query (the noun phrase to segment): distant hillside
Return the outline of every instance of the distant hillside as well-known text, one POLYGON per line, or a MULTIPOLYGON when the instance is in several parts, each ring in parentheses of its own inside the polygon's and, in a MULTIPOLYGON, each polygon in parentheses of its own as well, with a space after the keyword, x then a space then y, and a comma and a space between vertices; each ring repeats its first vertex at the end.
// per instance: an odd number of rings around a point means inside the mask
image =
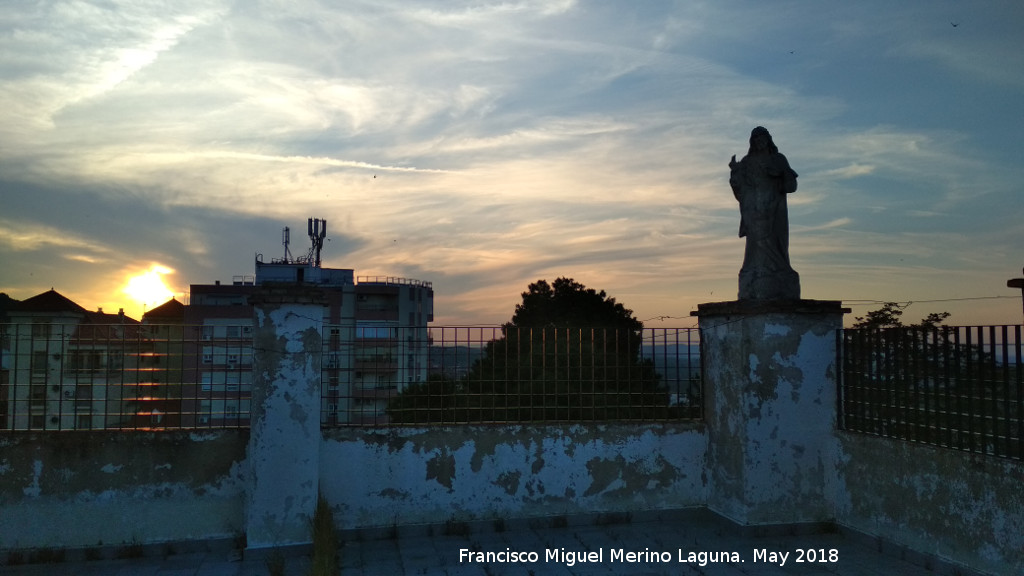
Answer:
POLYGON ((483 352, 481 347, 475 346, 431 346, 429 350, 429 374, 434 375, 443 375, 449 378, 456 379, 464 377, 477 359, 479 359, 483 352))

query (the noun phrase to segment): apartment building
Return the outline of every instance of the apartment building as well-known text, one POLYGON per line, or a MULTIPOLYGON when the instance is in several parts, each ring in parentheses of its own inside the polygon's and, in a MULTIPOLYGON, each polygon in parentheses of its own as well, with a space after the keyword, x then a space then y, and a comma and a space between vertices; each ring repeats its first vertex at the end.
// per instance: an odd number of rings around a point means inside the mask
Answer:
POLYGON ((0 326, 0 429, 78 429, 248 426, 252 387, 254 311, 249 298, 264 285, 319 286, 328 297, 323 311, 322 422, 326 425, 386 424, 388 401, 410 385, 428 379, 429 323, 433 321, 433 290, 430 282, 398 277, 355 277, 353 270, 321 267, 319 253, 327 226, 315 228, 310 219, 310 234, 315 246, 306 257, 290 258, 285 230, 285 257, 266 262, 257 254, 254 275, 234 277, 230 283, 192 284, 187 304, 173 299, 145 313, 141 322, 116 313, 90 312, 54 290, 6 306, 8 323, 0 326))
POLYGON ((123 310, 116 314, 89 311, 52 289, 15 304, 7 313, 8 324, 2 326, 0 355, 0 429, 97 429, 135 426, 136 401, 146 373, 140 323, 124 315, 123 310))
POLYGON ((323 314, 322 395, 322 423, 329 425, 385 423, 387 401, 410 384, 427 380, 428 325, 433 319, 433 291, 430 282, 394 277, 355 277, 353 270, 317 267, 312 260, 277 260, 267 263, 257 256, 254 276, 234 277, 232 282, 191 286, 189 304, 185 307, 184 323, 198 331, 196 354, 201 360, 192 372, 186 371, 185 379, 196 383, 183 389, 183 425, 218 426, 246 425, 251 394, 251 354, 253 311, 248 298, 263 285, 312 285, 322 287, 329 298, 323 314))

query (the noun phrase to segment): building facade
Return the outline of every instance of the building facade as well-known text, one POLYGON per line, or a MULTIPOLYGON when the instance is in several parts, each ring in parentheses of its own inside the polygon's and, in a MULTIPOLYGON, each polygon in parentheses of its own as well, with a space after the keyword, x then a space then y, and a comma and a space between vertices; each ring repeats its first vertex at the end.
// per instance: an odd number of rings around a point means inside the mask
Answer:
POLYGON ((186 371, 185 379, 196 384, 183 387, 183 426, 230 426, 247 424, 251 385, 253 311, 248 299, 260 286, 298 284, 320 286, 329 297, 322 319, 324 348, 322 358, 322 422, 326 425, 386 424, 388 400, 411 384, 427 381, 428 369, 428 323, 433 321, 433 288, 429 282, 397 277, 355 277, 352 270, 317 267, 310 261, 274 261, 267 264, 257 257, 253 277, 237 277, 229 284, 191 285, 189 304, 185 307, 184 324, 196 331, 195 355, 200 359, 192 372, 186 371))
POLYGON ((9 324, 3 324, 0 339, 0 429, 101 429, 133 426, 137 399, 145 387, 145 367, 140 323, 120 312, 116 314, 89 311, 52 289, 20 302, 7 312, 9 324))
MULTIPOLYGON (((264 286, 317 286, 327 294, 328 305, 323 308, 322 399, 321 422, 325 425, 387 424, 388 401, 408 386, 428 380, 429 323, 433 321, 433 290, 430 282, 396 277, 355 277, 352 269, 321 268, 318 244, 308 257, 290 259, 286 246, 286 258, 266 262, 257 254, 254 276, 235 277, 231 283, 192 284, 187 304, 173 299, 145 313, 141 322, 123 316, 88 311, 53 290, 7 306, 7 323, 0 325, 0 429, 84 429, 248 426, 252 387, 254 311, 249 298, 264 286)), ((322 242, 327 224, 316 236, 322 242)))

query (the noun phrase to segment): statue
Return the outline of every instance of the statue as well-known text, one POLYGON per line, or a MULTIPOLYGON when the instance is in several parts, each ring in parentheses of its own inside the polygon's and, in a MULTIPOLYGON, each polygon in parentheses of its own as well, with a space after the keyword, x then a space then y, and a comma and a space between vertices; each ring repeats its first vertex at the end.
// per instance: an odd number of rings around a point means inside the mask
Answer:
POLYGON ((739 300, 800 300, 799 275, 791 268, 788 250, 789 231, 788 220, 787 195, 797 189, 797 173, 791 169, 785 156, 779 153, 768 131, 761 126, 751 132, 749 153, 738 163, 734 154, 729 164, 731 170, 730 185, 740 205, 741 218, 739 236, 747 238, 743 263, 739 276, 739 300))

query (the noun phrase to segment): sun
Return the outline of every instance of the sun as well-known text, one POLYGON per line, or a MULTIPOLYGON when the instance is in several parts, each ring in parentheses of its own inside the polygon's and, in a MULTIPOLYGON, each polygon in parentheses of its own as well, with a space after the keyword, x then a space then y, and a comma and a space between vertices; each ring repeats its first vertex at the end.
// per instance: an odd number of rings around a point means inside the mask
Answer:
POLYGON ((154 264, 147 270, 129 278, 122 292, 126 294, 136 302, 145 308, 149 308, 163 303, 173 297, 174 293, 164 282, 162 276, 173 273, 174 270, 158 264, 154 264))

